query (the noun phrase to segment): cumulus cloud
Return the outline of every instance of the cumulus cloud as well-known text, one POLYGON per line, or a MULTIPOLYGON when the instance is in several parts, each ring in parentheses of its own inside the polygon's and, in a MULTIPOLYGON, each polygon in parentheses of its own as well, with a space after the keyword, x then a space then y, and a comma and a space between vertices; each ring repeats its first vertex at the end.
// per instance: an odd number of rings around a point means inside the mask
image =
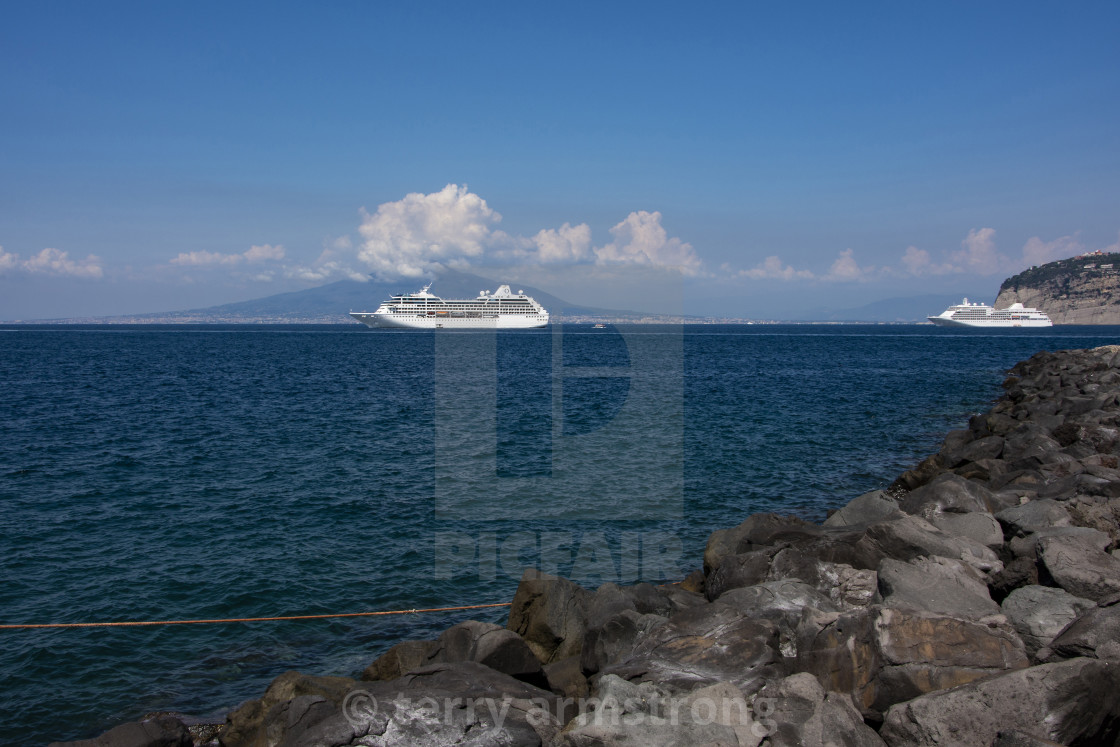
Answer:
POLYGON ((691 245, 675 237, 670 237, 661 225, 661 212, 638 211, 630 213, 628 217, 610 230, 615 241, 593 250, 598 264, 631 264, 679 270, 684 275, 699 275, 702 264, 691 245))
POLYGON ((823 278, 824 280, 840 282, 848 282, 868 280, 874 275, 876 268, 872 266, 860 267, 854 258, 854 251, 849 248, 840 252, 838 257, 831 266, 829 271, 823 278))
POLYGON ((1004 271, 1008 263, 1008 258, 998 252, 996 248, 994 239, 996 232, 993 228, 972 229, 961 243, 961 249, 951 255, 951 262, 965 271, 983 275, 991 275, 1004 271))
POLYGON ((797 270, 789 265, 785 265, 778 256, 769 256, 763 262, 751 269, 739 271, 737 276, 755 279, 779 279, 783 280, 804 279, 811 279, 815 277, 814 273, 808 270, 797 270))
POLYGON ((230 254, 211 252, 205 250, 181 253, 171 260, 172 264, 183 266, 212 266, 250 264, 282 260, 285 256, 285 250, 283 246, 266 244, 252 246, 244 252, 236 254, 230 254))
POLYGON ((377 275, 385 279, 422 276, 428 270, 445 262, 481 257, 484 253, 492 234, 492 226, 500 222, 501 216, 487 205, 486 201, 463 186, 449 184, 440 191, 429 194, 411 193, 401 200, 381 204, 374 214, 362 210, 363 220, 359 230, 364 240, 358 251, 358 258, 377 275))
POLYGON ((586 224, 573 226, 566 222, 559 229, 543 229, 533 237, 532 242, 537 251, 537 259, 542 263, 565 262, 582 262, 591 256, 591 228, 586 224))
POLYGON ((46 248, 26 259, 20 259, 18 254, 7 252, 0 246, 0 273, 20 271, 27 273, 93 279, 102 277, 104 273, 99 258, 91 253, 83 260, 74 260, 69 257, 68 252, 52 248, 46 248))
POLYGON ((949 263, 934 263, 928 251, 910 245, 901 259, 904 273, 914 276, 931 275, 940 275, 961 271, 949 263))

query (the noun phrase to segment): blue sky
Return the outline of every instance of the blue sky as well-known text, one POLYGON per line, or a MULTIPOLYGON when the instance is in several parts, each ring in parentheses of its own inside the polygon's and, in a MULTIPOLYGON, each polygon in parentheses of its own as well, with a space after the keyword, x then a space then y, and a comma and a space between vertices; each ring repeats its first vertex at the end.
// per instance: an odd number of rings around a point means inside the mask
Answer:
POLYGON ((441 266, 467 267, 484 275, 534 284, 576 301, 600 301, 608 291, 621 303, 656 308, 642 280, 652 268, 679 278, 686 312, 770 318, 803 306, 844 308, 894 296, 952 292, 991 300, 1002 278, 1032 263, 1119 245, 1120 225, 1120 6, 1114 3, 753 4, 563 3, 191 3, 7 3, 0 33, 0 319, 163 311, 252 298, 372 273, 409 287, 441 266))

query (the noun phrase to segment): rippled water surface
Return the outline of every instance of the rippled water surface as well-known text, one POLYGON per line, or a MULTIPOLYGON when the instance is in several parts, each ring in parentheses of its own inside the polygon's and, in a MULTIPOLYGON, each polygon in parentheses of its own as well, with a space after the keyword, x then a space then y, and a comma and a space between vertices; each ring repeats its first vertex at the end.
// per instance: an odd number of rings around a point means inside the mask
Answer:
MULTIPOLYGON (((998 395, 1005 369, 1036 351, 1120 342, 1117 328, 1061 328, 1001 333, 956 332, 927 327, 837 326, 562 327, 532 332, 435 335, 348 327, 115 327, 0 327, 0 624, 252 617, 420 608, 509 601, 523 565, 544 565, 590 585, 603 581, 660 580, 698 567, 707 534, 758 511, 794 512, 814 518, 860 493, 887 484, 998 395)), ((289 669, 353 676, 398 639, 428 637, 469 616, 504 623, 505 610, 494 610, 368 618, 133 628, 0 630, 0 743, 25 744, 86 737, 155 709, 219 716, 289 669)))

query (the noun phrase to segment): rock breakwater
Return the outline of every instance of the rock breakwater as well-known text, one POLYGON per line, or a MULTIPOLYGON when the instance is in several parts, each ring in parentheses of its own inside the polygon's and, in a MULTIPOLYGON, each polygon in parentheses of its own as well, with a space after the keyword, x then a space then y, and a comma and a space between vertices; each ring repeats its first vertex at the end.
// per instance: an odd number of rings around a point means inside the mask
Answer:
MULTIPOLYGON (((999 402, 944 439, 943 447, 886 488, 854 498, 819 525, 789 516, 758 514, 710 536, 700 569, 679 585, 583 588, 563 578, 526 570, 514 599, 506 628, 476 621, 455 625, 434 641, 406 641, 388 650, 355 679, 285 673, 261 696, 230 713, 215 742, 227 747, 287 745, 744 745, 1065 745, 1120 744, 1120 429, 1120 345, 1086 350, 1038 354, 1011 369, 999 402)), ((87 744, 190 745, 208 740, 166 716, 145 723, 124 725, 87 744)))

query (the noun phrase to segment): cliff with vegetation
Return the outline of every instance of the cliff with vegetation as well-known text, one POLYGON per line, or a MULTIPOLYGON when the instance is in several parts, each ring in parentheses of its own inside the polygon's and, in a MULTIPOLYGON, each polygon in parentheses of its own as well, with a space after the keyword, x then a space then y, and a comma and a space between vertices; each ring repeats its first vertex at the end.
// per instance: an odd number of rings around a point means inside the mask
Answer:
POLYGON ((995 308, 1005 308, 1016 302, 1039 309, 1048 314, 1055 324, 1120 324, 1120 253, 1086 255, 1081 257, 1053 262, 1031 268, 1004 281, 995 303, 995 308))

